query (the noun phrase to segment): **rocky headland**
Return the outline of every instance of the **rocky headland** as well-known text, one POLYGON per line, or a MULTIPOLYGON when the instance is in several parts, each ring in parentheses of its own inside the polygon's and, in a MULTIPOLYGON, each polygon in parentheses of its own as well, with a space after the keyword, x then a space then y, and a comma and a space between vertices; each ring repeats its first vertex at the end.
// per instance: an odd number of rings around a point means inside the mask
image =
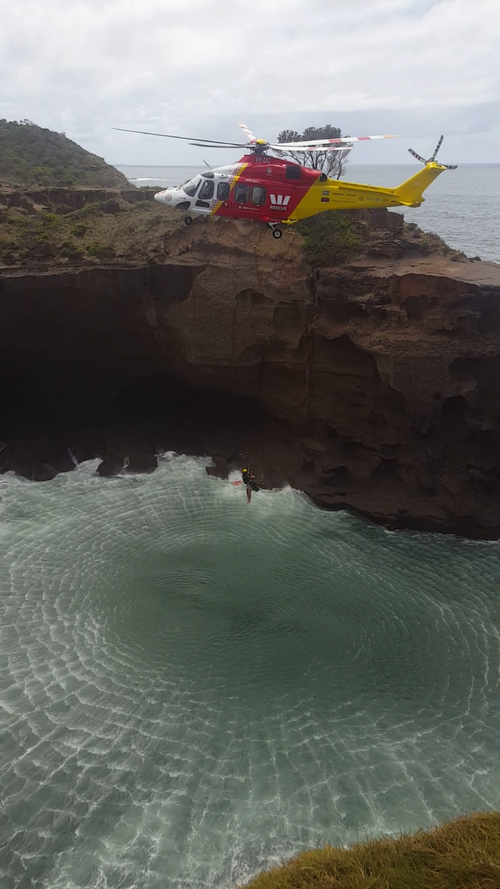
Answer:
POLYGON ((500 537, 500 266, 468 259, 387 210, 342 214, 342 226, 327 236, 321 225, 287 229, 279 242, 263 227, 237 221, 199 221, 187 229, 173 212, 160 209, 146 189, 40 189, 22 192, 11 188, 0 193, 0 376, 2 390, 0 467, 39 481, 72 469, 78 460, 99 456, 101 474, 155 470, 157 454, 164 448, 213 457, 213 472, 222 475, 247 460, 263 486, 293 485, 323 507, 349 509, 390 527, 450 532, 480 538, 500 537))
POLYGON ((15 121, 0 119, 0 187, 9 186, 19 188, 54 186, 127 187, 128 182, 125 176, 102 158, 86 150, 65 135, 39 126, 29 120, 15 121))

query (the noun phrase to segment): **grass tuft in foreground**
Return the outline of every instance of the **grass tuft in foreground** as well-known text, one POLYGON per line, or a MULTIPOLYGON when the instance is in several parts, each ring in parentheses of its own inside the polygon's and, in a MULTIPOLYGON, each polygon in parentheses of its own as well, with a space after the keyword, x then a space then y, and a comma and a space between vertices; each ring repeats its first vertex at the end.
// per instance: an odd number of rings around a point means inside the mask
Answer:
POLYGON ((498 889, 500 885, 500 811, 470 815, 442 825, 432 830, 390 839, 385 838, 357 844, 345 849, 330 847, 302 853, 281 867, 260 875, 248 884, 247 889, 359 889, 498 889))

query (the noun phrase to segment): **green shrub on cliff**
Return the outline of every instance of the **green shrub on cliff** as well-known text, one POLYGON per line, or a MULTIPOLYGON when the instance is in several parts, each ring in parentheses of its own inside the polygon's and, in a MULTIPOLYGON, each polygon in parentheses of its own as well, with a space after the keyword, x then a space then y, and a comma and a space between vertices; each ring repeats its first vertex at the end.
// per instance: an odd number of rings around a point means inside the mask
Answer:
POLYGON ((52 212, 44 213, 41 220, 43 224, 53 229, 58 228, 64 223, 60 216, 52 212))
POLYGON ((75 219, 83 219, 101 214, 102 214, 102 202, 97 201, 86 204, 82 207, 73 212, 72 217, 75 219))
POLYGON ((13 187, 60 186, 129 187, 129 183, 125 176, 101 158, 87 151, 64 135, 38 126, 29 121, 8 121, 4 119, 0 121, 0 182, 13 187))
POLYGON ((0 239, 0 262, 1 262, 7 265, 15 264, 17 258, 16 254, 15 245, 11 241, 0 239))
POLYGON ((110 260, 115 258, 116 252, 113 246, 108 244, 109 245, 102 244, 94 240, 89 244, 87 249, 90 256, 102 260, 110 260))
POLYGON ((297 224, 297 228, 304 237, 304 255, 307 262, 316 267, 326 266, 344 262, 362 250, 362 242, 356 231, 355 224, 347 214, 337 211, 320 214, 297 224))
POLYGON ((76 260, 80 259, 84 256, 84 252, 81 247, 70 240, 65 240, 61 245, 60 250, 60 254, 65 257, 71 260, 76 260))
POLYGON ((71 234, 76 237, 82 237, 86 234, 87 230, 87 225, 83 223, 78 223, 71 228, 71 234))
POLYGON ((391 839, 384 838, 356 844, 348 848, 327 847, 302 853, 283 866, 258 876, 247 885, 247 889, 337 889, 483 889, 497 889, 500 885, 500 811, 467 816, 427 831, 391 839))

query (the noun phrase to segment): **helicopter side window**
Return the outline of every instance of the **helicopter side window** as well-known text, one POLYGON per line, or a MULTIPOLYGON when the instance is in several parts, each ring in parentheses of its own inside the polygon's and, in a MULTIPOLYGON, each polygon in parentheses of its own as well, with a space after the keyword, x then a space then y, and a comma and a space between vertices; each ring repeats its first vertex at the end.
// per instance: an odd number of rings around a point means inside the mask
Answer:
POLYGON ((221 201, 226 201, 229 199, 230 191, 230 186, 229 182, 225 181, 220 181, 217 187, 217 199, 221 201))
POLYGON ((206 179, 203 183, 202 187, 199 193, 198 198, 201 200, 209 200, 213 197, 214 191, 214 184, 213 180, 206 179))
POLYGON ((190 197, 194 197, 198 188, 200 180, 189 180, 181 186, 183 191, 190 197))
POLYGON ((301 180, 301 170, 300 166, 292 164, 287 164, 286 167, 285 178, 288 179, 301 180))
POLYGON ((235 198, 236 203, 247 203, 249 196, 249 190, 248 186, 241 184, 237 184, 235 190, 235 198))
POLYGON ((257 206, 261 206, 266 202, 267 192, 265 188, 260 186, 257 186, 252 189, 252 203, 257 206))

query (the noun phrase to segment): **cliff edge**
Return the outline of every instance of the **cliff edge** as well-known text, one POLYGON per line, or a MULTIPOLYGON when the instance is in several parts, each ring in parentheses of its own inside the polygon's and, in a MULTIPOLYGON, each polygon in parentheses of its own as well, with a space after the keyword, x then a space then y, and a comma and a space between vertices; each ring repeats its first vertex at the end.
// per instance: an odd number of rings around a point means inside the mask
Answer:
POLYGON ((500 266, 469 261, 447 249, 416 249, 422 238, 396 214, 375 211, 354 217, 363 248, 341 264, 313 268, 304 259, 304 236, 293 228, 277 243, 265 228, 238 221, 200 221, 189 228, 173 228, 163 236, 155 227, 155 255, 147 265, 70 267, 4 268, 0 282, 0 372, 4 394, 2 468, 42 480, 74 465, 73 460, 97 455, 102 458, 100 473, 154 469, 160 448, 212 455, 219 475, 248 459, 263 486, 290 483, 324 507, 352 509, 392 528, 429 529, 486 538, 500 537, 500 394, 497 383, 500 366, 500 266))

